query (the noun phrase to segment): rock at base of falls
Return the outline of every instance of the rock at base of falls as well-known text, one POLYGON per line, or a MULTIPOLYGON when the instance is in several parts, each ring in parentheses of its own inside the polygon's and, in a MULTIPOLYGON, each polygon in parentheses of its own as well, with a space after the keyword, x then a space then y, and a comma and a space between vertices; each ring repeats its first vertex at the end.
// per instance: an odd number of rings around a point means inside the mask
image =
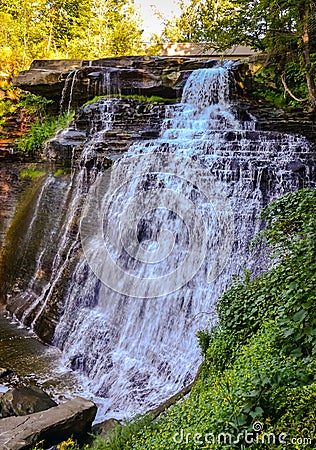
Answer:
POLYGON ((0 417, 23 416, 43 411, 56 406, 58 404, 50 398, 43 390, 35 386, 33 387, 21 387, 10 389, 0 397, 0 417))
POLYGON ((57 444, 71 437, 77 439, 83 436, 91 430, 91 426, 96 414, 97 408, 93 402, 78 397, 61 405, 49 409, 45 411, 32 414, 21 417, 11 417, 0 420, 0 448, 4 450, 24 450, 32 448, 36 442, 44 440, 44 448, 48 448, 53 445, 57 444))
POLYGON ((113 418, 110 418, 100 423, 96 424, 92 427, 92 430, 93 434, 106 438, 113 429, 119 425, 120 425, 120 423, 117 419, 113 418))
POLYGON ((11 370, 7 368, 0 367, 0 379, 2 379, 12 374, 13 373, 12 370, 11 370))

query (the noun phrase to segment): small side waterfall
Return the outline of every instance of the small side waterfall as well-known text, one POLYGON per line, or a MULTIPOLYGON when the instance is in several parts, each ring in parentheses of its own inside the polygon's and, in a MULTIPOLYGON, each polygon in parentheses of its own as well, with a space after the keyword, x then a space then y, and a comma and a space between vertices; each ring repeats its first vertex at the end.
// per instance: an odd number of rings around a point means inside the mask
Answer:
POLYGON ((65 109, 68 113, 71 109, 73 94, 73 92, 74 86, 78 72, 78 68, 68 73, 65 81, 61 96, 59 109, 61 114, 65 109))
MULTIPOLYGON (((310 151, 309 142, 302 136, 256 130, 256 123, 250 115, 239 110, 231 95, 234 85, 229 67, 194 70, 186 82, 181 103, 168 107, 159 139, 138 140, 107 170, 86 166, 86 160, 92 152, 97 153, 112 130, 115 99, 100 100, 93 108, 98 109, 98 122, 91 121, 90 140, 83 150, 80 167, 70 177, 59 180, 49 175, 41 184, 29 233, 40 232, 42 237, 33 245, 31 255, 36 262, 33 276, 22 288, 18 280, 8 299, 8 309, 36 331, 49 326, 50 334, 57 322, 52 342, 62 350, 64 365, 81 374, 88 390, 103 398, 104 414, 119 417, 147 410, 164 400, 192 381, 200 361, 200 353, 195 335, 196 331, 216 322, 214 304, 227 287, 234 273, 241 274, 244 267, 259 272, 267 262, 250 253, 248 244, 262 226, 257 217, 263 206, 274 197, 306 185, 311 181, 310 167, 304 162, 310 151), (45 208, 50 202, 58 209, 53 220, 45 208)), ((72 77, 68 82, 67 92, 72 86, 72 77)))
POLYGON ((76 99, 79 94, 80 98, 88 100, 96 96, 101 96, 120 95, 120 81, 118 77, 118 70, 112 67, 96 67, 90 66, 83 69, 76 69, 67 74, 61 96, 59 108, 60 112, 64 112, 65 111, 70 112, 71 109, 77 107, 76 99), (82 89, 84 85, 84 92, 82 89))

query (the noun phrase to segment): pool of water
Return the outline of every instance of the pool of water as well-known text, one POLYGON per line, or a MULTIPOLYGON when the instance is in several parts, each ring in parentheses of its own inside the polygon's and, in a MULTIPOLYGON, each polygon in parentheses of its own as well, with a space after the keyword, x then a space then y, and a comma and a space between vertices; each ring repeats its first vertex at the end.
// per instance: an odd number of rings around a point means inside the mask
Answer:
POLYGON ((40 387, 46 392, 58 403, 80 396, 95 402, 98 408, 98 412, 95 421, 97 423, 108 417, 105 415, 106 405, 106 400, 95 396, 87 388, 88 380, 67 368, 63 363, 62 354, 59 349, 42 343, 34 333, 23 327, 9 316, 4 311, 0 311, 0 367, 12 370, 13 374, 0 380, 0 394, 15 386, 19 386, 24 385, 29 386, 34 384, 40 387))
POLYGON ((13 385, 25 385, 36 384, 44 389, 51 395, 59 400, 70 398, 80 391, 80 382, 70 370, 63 367, 60 352, 57 348, 46 345, 39 340, 34 333, 22 327, 3 312, 0 312, 0 367, 7 368, 13 371, 13 375, 2 379, 0 384, 2 392, 13 385))

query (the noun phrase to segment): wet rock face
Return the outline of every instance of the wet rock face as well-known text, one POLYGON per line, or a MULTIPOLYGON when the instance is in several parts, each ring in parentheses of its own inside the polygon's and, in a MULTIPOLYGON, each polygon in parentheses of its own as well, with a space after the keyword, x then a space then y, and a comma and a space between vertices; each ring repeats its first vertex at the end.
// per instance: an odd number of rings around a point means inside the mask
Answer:
POLYGON ((85 163, 86 167, 108 168, 111 163, 109 156, 118 155, 126 151, 133 142, 140 140, 146 140, 158 137, 166 111, 166 104, 154 102, 149 103, 132 99, 120 98, 101 98, 96 102, 79 108, 75 119, 69 128, 58 133, 46 143, 44 153, 47 158, 68 165, 80 156, 84 145, 94 135, 93 143, 85 151, 85 163))
POLYGON ((86 133, 83 131, 78 131, 71 127, 58 131, 55 136, 46 143, 43 150, 43 155, 47 158, 51 160, 55 160, 65 165, 70 165, 66 163, 71 162, 73 153, 74 150, 79 151, 82 149, 82 145, 86 139, 86 133))
POLYGON ((137 94, 150 96, 154 95, 169 98, 179 97, 189 73, 197 68, 212 67, 216 62, 205 58, 175 57, 146 57, 131 57, 109 58, 92 61, 71 60, 47 61, 34 61, 28 70, 22 72, 13 80, 13 84, 22 89, 45 97, 54 100, 56 109, 59 105, 65 109, 69 107, 76 108, 97 95, 112 94, 137 94))

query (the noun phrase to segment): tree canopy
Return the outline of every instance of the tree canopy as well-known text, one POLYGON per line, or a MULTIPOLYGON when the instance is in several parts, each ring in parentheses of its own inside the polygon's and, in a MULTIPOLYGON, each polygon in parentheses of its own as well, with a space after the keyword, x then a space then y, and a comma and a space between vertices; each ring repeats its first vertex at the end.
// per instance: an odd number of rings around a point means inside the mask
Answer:
POLYGON ((9 2, 5 0, 0 0, 0 62, 2 71, 13 74, 22 69, 27 67, 33 59, 80 58, 94 58, 110 56, 131 54, 135 53, 141 38, 140 22, 134 8, 133 1, 113 0, 31 0, 13 0, 9 2))
POLYGON ((254 49, 265 52, 270 56, 274 57, 281 72, 279 77, 287 93, 295 97, 286 84, 286 73, 289 68, 293 78, 299 78, 304 74, 307 95, 311 104, 316 107, 315 71, 316 57, 316 3, 310 0, 192 0, 187 4, 181 3, 182 13, 179 18, 168 22, 162 35, 162 40, 166 41, 193 42, 208 42, 213 48, 226 49, 236 44, 250 46, 254 49))

